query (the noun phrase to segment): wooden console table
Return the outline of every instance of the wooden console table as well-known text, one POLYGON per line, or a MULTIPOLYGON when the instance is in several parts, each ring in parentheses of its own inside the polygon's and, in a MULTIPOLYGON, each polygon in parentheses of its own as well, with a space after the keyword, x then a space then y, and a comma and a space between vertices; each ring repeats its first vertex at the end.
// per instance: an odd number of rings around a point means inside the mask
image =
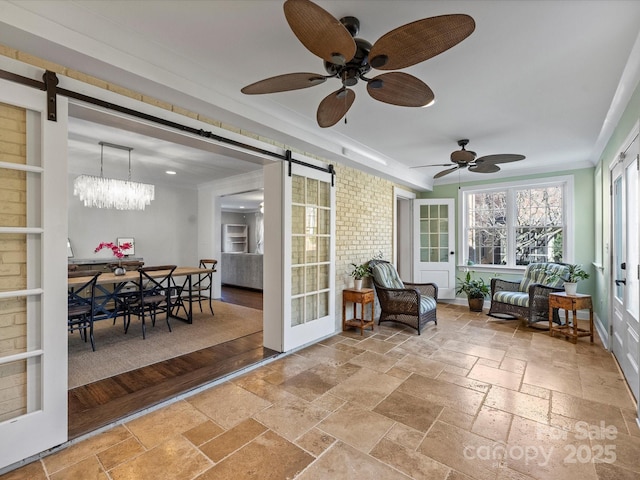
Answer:
POLYGON ((564 292, 549 293, 549 331, 551 337, 556 332, 560 333, 566 337, 571 339, 573 343, 577 342, 578 337, 585 336, 589 336, 592 344, 594 339, 593 311, 592 300, 591 296, 582 294, 568 295, 564 292), (576 314, 576 310, 589 309, 589 330, 579 328, 576 314), (565 310, 565 325, 553 325, 553 309, 556 308, 565 310), (573 312, 571 325, 569 322, 569 311, 573 312))
POLYGON ((363 288, 359 290, 355 289, 344 289, 343 292, 342 316, 343 320, 343 332, 348 327, 355 327, 361 329, 361 335, 363 335, 364 329, 370 326, 374 331, 374 290, 370 288, 363 288), (353 319, 346 320, 346 308, 347 302, 353 302, 353 319), (371 316, 369 320, 364 319, 365 316, 366 306, 371 303, 371 316), (360 304, 360 318, 357 318, 357 304, 360 304))

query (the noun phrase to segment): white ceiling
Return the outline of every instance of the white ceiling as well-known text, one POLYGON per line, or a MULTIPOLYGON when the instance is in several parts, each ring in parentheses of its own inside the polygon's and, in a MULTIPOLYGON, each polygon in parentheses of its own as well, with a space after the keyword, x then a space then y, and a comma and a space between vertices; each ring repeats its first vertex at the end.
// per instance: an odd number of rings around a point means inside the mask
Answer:
MULTIPOLYGON (((322 61, 304 48, 287 25, 280 0, 154 1, 149 0, 35 1, 0 2, 0 43, 56 62, 332 160, 340 160, 416 188, 429 188, 441 167, 411 169, 419 165, 448 162, 459 138, 470 138, 469 148, 480 156, 501 153, 524 154, 527 160, 504 165, 498 174, 461 173, 442 177, 436 184, 594 165, 638 80, 640 8, 639 1, 517 1, 319 0, 315 2, 338 18, 352 14, 362 22, 359 36, 373 43, 387 31, 418 19, 449 13, 465 13, 475 18, 476 30, 469 38, 438 56, 403 70, 425 81, 435 92, 436 102, 432 107, 416 109, 387 105, 370 98, 361 84, 355 86, 356 100, 344 122, 324 130, 316 125, 315 112, 320 100, 340 86, 335 78, 310 89, 259 96, 241 95, 240 87, 274 75, 297 72, 324 73, 322 61)), ((99 159, 99 140, 133 146, 134 173, 163 176, 168 167, 181 172, 174 181, 191 182, 237 174, 257 167, 257 163, 233 160, 191 148, 173 147, 113 128, 92 125, 81 119, 71 122, 70 151, 83 151, 87 169, 99 159), (153 158, 147 169, 142 159, 153 158)), ((84 162, 73 167, 85 170, 84 162)))

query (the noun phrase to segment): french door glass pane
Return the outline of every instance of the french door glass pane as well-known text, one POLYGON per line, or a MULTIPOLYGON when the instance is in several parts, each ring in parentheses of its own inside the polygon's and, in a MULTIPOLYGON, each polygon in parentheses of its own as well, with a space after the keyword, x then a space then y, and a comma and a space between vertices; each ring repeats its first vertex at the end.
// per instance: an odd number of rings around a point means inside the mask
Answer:
POLYGON ((291 325, 293 326, 300 325, 304 323, 304 297, 300 297, 296 298, 293 298, 291 302, 291 325))
POLYGON ((330 206, 330 191, 331 185, 327 182, 319 182, 318 189, 318 206, 329 208, 330 206))
POLYGON ((318 180, 312 179, 307 178, 307 192, 306 199, 307 199, 306 203, 309 205, 318 205, 318 180))
POLYGON ((318 316, 323 317, 329 315, 329 292, 322 292, 318 294, 318 316))
POLYGON ((0 422, 6 421, 34 411, 40 410, 42 406, 42 396, 41 357, 33 357, 28 359, 19 360, 0 365, 0 378, 4 387, 0 399, 0 422))
POLYGON ((305 264, 317 263, 318 259, 317 242, 317 237, 313 236, 307 236, 305 240, 306 245, 305 258, 305 264))
POLYGON ((293 267, 292 270, 291 281, 292 285, 291 294, 294 295, 301 295, 304 291, 304 267, 293 267))
POLYGON ((318 285, 317 272, 318 270, 316 265, 306 267, 306 287, 305 292, 314 292, 318 290, 318 285))
POLYGON ((318 280, 319 284, 318 286, 319 290, 324 290, 329 288, 329 267, 328 263, 323 265, 319 265, 319 269, 318 280))
POLYGON ((310 322, 318 318, 318 310, 317 306, 318 298, 317 294, 313 294, 306 297, 306 303, 305 307, 306 312, 305 317, 305 322, 310 322))
POLYGON ((318 262, 329 262, 330 258, 330 241, 329 237, 317 237, 318 247, 318 262))
POLYGON ((294 175, 292 178, 292 202, 295 204, 305 204, 305 177, 294 175))
POLYGON ((304 227, 305 229, 305 208, 301 206, 295 206, 295 204, 292 208, 292 234, 304 234, 305 232, 304 227))
POLYGON ((298 265, 303 264, 305 260, 305 236, 293 236, 292 239, 292 265, 298 265))

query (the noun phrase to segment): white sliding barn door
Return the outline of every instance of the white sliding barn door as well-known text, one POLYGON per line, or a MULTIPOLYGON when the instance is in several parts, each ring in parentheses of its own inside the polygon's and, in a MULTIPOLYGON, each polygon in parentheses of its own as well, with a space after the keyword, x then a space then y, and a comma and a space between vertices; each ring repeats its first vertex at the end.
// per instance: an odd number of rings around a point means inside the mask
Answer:
POLYGON ((11 464, 67 441, 67 322, 66 283, 67 199, 67 102, 65 98, 57 98, 57 122, 47 121, 47 92, 0 80, 1 141, 0 146, 0 223, 0 468, 11 464))
POLYGON ((290 165, 284 163, 265 166, 265 272, 269 272, 264 282, 264 345, 278 351, 285 352, 320 339, 335 332, 335 191, 330 173, 297 164, 290 165), (282 212, 281 218, 276 218, 282 212))

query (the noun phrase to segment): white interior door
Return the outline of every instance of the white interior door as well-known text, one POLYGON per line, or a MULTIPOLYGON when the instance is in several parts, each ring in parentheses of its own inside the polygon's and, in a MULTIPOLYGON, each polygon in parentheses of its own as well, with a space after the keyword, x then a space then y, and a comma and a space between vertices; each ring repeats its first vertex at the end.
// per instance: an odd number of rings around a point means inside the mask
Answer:
POLYGON ((455 227, 454 223, 455 215, 455 199, 420 199, 414 201, 413 211, 414 215, 413 227, 414 231, 414 282, 419 283, 434 282, 438 287, 438 298, 445 299, 455 299, 455 227))
POLYGON ((65 98, 57 98, 57 122, 48 122, 46 92, 0 80, 1 141, 0 146, 0 298, 0 468, 4 467, 67 441, 67 337, 66 320, 67 158, 67 103, 65 98))
POLYGON ((612 350, 636 399, 639 399, 640 373, 639 369, 640 359, 640 263, 639 259, 640 243, 639 181, 638 169, 640 165, 637 135, 623 157, 612 170, 613 199, 612 204, 613 233, 612 244, 613 248, 612 265, 613 281, 612 290, 613 294, 612 305, 612 350))
POLYGON ((265 167, 265 232, 264 339, 266 347, 284 352, 315 341, 335 332, 335 188, 329 173, 301 165, 284 163, 265 167), (277 201, 281 201, 282 209, 281 223, 276 217, 277 201), (277 184, 282 185, 278 199, 277 184))

